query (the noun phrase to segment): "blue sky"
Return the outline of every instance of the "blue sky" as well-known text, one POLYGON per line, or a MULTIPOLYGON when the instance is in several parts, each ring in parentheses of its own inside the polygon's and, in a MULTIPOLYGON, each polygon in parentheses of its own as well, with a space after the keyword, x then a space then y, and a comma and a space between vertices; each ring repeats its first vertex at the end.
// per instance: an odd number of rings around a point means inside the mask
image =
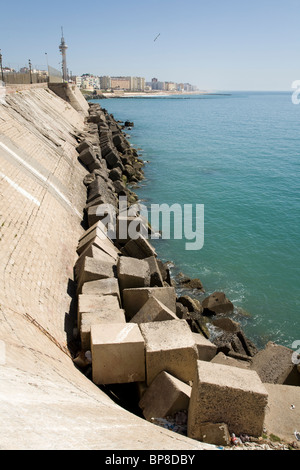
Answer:
POLYGON ((61 59, 58 48, 62 25, 67 46, 67 68, 75 74, 91 73, 97 75, 121 75, 144 76, 148 82, 153 76, 163 81, 189 82, 204 90, 291 90, 292 81, 300 79, 300 0, 152 0, 145 2, 135 0, 95 1, 69 1, 17 0, 1 2, 0 11, 0 47, 2 51, 4 65, 20 67, 28 64, 28 58, 37 68, 46 67, 46 52, 50 65, 59 69, 61 59), (159 39, 154 40, 160 32, 159 39))

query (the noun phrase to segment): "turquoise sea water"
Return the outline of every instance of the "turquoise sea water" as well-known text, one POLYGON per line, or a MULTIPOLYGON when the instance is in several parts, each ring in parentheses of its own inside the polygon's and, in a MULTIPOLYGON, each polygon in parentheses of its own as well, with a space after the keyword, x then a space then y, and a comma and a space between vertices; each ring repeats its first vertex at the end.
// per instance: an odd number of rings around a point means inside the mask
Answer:
POLYGON ((174 264, 174 274, 180 271, 191 277, 199 277, 203 283, 207 294, 217 291, 224 291, 237 308, 234 318, 241 323, 246 334, 260 347, 270 340, 291 347, 293 342, 300 339, 299 302, 300 192, 300 105, 292 104, 291 93, 265 93, 243 92, 229 95, 187 96, 160 98, 135 98, 100 100, 99 104, 114 115, 115 119, 134 121, 134 127, 128 132, 133 147, 141 149, 141 157, 148 162, 145 167, 145 179, 135 191, 145 204, 205 204, 205 240, 203 248, 198 251, 185 251, 186 240, 165 240, 153 241, 160 258, 174 264))

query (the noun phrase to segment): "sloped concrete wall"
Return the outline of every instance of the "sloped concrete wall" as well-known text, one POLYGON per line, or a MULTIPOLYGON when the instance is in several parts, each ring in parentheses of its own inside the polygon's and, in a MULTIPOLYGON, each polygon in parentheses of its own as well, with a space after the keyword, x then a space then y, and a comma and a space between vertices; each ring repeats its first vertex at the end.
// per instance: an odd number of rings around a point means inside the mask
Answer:
POLYGON ((84 104, 79 111, 47 89, 38 88, 9 95, 0 109, 0 277, 0 449, 193 449, 212 448, 153 425, 120 408, 74 366, 67 344, 72 326, 70 306, 73 281, 73 267, 77 258, 76 247, 83 230, 80 224, 86 195, 82 181, 86 172, 78 162, 75 135, 84 129, 84 104))

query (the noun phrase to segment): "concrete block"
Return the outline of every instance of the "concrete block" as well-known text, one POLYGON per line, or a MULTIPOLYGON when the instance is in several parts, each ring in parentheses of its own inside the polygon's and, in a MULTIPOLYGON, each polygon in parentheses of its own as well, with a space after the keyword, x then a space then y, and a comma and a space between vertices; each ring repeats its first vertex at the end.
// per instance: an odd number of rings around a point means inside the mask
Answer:
POLYGON ((174 312, 172 311, 157 299, 151 295, 144 305, 142 307, 134 316, 130 321, 132 323, 146 323, 156 321, 178 320, 178 318, 174 312))
POLYGON ((108 230, 114 231, 116 224, 116 218, 115 209, 109 204, 99 204, 90 206, 87 210, 88 225, 91 227, 92 226, 99 221, 102 221, 103 224, 107 233, 108 230))
POLYGON ((115 259, 108 254, 96 245, 96 244, 93 243, 87 246, 87 247, 81 254, 77 260, 74 268, 75 278, 76 282, 79 279, 86 256, 87 257, 93 258, 107 263, 111 263, 115 264, 116 263, 115 259))
POLYGON ((200 431, 202 432, 201 442, 203 442, 219 446, 230 446, 231 438, 229 433, 227 424, 223 423, 204 423, 201 427, 200 431))
POLYGON ((78 305, 77 310, 78 308, 77 323, 80 329, 82 314, 88 312, 100 312, 117 311, 120 307, 119 301, 117 297, 112 295, 103 296, 97 295, 92 295, 80 294, 78 297, 78 305))
POLYGON ((197 373, 193 383, 188 415, 188 436, 194 439, 201 440, 202 436, 201 427, 204 423, 210 422, 215 423, 226 423, 230 433, 234 433, 237 435, 244 433, 253 436, 259 436, 262 434, 266 408, 268 401, 268 394, 266 389, 255 371, 246 370, 224 365, 203 361, 197 361, 197 373))
POLYGON ((161 273, 160 269, 157 262, 157 258, 154 256, 152 256, 144 259, 146 260, 149 265, 150 273, 150 286, 153 287, 162 287, 164 286, 164 282, 161 273))
POLYGON ((91 147, 86 147, 85 149, 81 151, 78 158, 85 166, 87 166, 96 161, 96 155, 91 147))
POLYGON ((192 333, 197 349, 198 353, 198 359, 201 360, 206 361, 210 361, 214 358, 217 353, 217 349, 216 345, 215 345, 201 334, 192 332, 194 333, 192 333))
POLYGON ((83 312, 81 315, 80 331, 81 345, 82 350, 90 350, 91 346, 90 339, 91 326, 93 325, 117 323, 119 324, 126 323, 125 315, 124 310, 120 309, 105 309, 97 311, 89 312, 83 312))
POLYGON ((85 282, 87 282, 101 279, 110 278, 116 277, 116 263, 112 262, 103 261, 95 258, 85 257, 80 272, 77 283, 78 289, 78 293, 85 282))
POLYGON ((117 268, 117 274, 121 291, 127 288, 134 288, 145 287, 150 286, 150 271, 148 263, 146 261, 129 257, 121 256, 118 261, 117 268))
MULTIPOLYGON (((144 219, 138 215, 135 214, 131 215, 123 211, 117 216, 117 238, 118 242, 125 245, 132 240, 138 239, 137 243, 143 243, 139 242, 139 238, 145 238, 148 234, 148 230, 144 223, 144 219)), ((132 256, 135 257, 142 258, 145 256, 132 256)))
POLYGON ((152 294, 155 298, 164 304, 168 308, 176 314, 176 293, 174 287, 150 287, 148 288, 126 289, 123 290, 123 308, 125 309, 126 315, 129 320, 140 310, 147 301, 152 294))
POLYGON ((98 237, 94 232, 89 236, 81 241, 78 246, 77 253, 80 255, 86 248, 92 244, 96 246, 101 249, 108 254, 116 261, 118 260, 120 253, 120 252, 114 245, 110 239, 106 237, 98 237))
POLYGON ((203 311, 208 315, 212 314, 225 313, 232 312, 234 308, 234 307, 231 301, 227 298, 223 292, 214 292, 214 293, 205 298, 202 303, 203 311))
POLYGON ((145 361, 144 340, 137 324, 122 324, 110 324, 92 325, 91 330, 92 373, 93 382, 98 385, 102 384, 125 383, 145 381, 145 361))
POLYGON ((186 321, 177 319, 179 320, 173 320, 156 322, 139 324, 139 326, 145 341, 146 357, 146 377, 147 385, 150 385, 154 379, 161 371, 165 371, 176 377, 184 382, 193 381, 196 372, 197 352, 192 333, 186 321))
POLYGON ((300 375, 297 369, 297 365, 293 363, 292 358, 294 351, 284 346, 278 345, 272 342, 269 342, 264 349, 258 352, 252 359, 251 369, 255 370, 261 378, 262 382, 267 383, 291 385, 300 385, 300 375))
POLYGON ((142 259, 147 258, 153 256, 157 257, 157 254, 154 248, 149 242, 146 238, 141 235, 140 236, 127 242, 125 246, 121 250, 124 255, 129 256, 136 258, 142 259))
POLYGON ((83 284, 81 291, 82 294, 87 295, 112 295, 117 297, 121 306, 121 303, 119 285, 117 278, 105 278, 107 279, 102 279, 94 281, 87 282, 83 284))
POLYGON ((226 355, 222 352, 219 352, 211 361, 211 362, 230 366, 234 367, 238 367, 244 369, 249 369, 251 364, 250 362, 250 358, 249 357, 249 361, 245 360, 237 359, 226 355))
POLYGON ((184 410, 188 410, 189 401, 191 393, 191 387, 163 370, 162 372, 157 375, 149 387, 144 393, 142 398, 139 402, 139 406, 142 410, 144 417, 149 421, 153 418, 163 418, 167 416, 171 416, 178 411, 184 410))

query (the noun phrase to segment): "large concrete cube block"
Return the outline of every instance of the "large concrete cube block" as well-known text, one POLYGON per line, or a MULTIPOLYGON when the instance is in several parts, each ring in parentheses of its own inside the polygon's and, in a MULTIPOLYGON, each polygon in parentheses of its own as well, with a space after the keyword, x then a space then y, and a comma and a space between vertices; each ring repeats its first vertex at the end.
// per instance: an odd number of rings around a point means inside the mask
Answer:
POLYGON ((91 347, 90 342, 90 338, 91 326, 93 325, 117 323, 119 324, 126 323, 125 315, 124 310, 120 309, 105 309, 96 311, 88 312, 83 312, 81 315, 80 331, 81 347, 82 350, 89 350, 91 347))
POLYGON ((147 301, 152 294, 155 298, 165 305, 168 308, 176 314, 176 293, 174 287, 150 287, 148 288, 143 288, 123 289, 123 308, 125 309, 126 315, 129 320, 140 310, 147 301))
POLYGON ((100 260, 95 258, 85 257, 84 261, 82 264, 81 270, 78 277, 77 283, 78 289, 78 293, 85 282, 87 282, 101 279, 110 278, 116 277, 116 266, 115 262, 109 262, 100 260))
POLYGON ((203 361, 197 361, 197 374, 193 383, 188 415, 188 436, 194 439, 201 440, 203 433, 201 429, 201 425, 208 422, 215 423, 226 423, 230 433, 234 433, 237 435, 243 433, 254 436, 259 436, 262 434, 266 408, 268 401, 268 393, 266 389, 255 371, 248 370, 215 363, 203 361))
POLYGON ((166 371, 180 380, 184 382, 188 382, 193 380, 196 372, 197 352, 195 343, 190 329, 186 321, 178 319, 179 320, 172 320, 148 323, 139 324, 139 326, 145 341, 146 359, 146 377, 147 385, 150 385, 157 375, 162 371, 166 371))
POLYGON ((122 324, 110 324, 92 325, 91 330, 92 373, 93 382, 98 385, 103 384, 128 383, 133 382, 145 381, 145 361, 144 340, 137 324, 122 324))
POLYGON ((157 259, 154 255, 144 259, 148 262, 150 271, 150 286, 153 287, 162 287, 164 286, 164 282, 162 276, 161 271, 158 264, 157 259))
POLYGON ((81 318, 83 313, 90 312, 102 312, 104 315, 111 311, 115 312, 119 310, 120 306, 119 301, 117 297, 112 295, 103 296, 95 295, 88 295, 80 294, 78 297, 78 314, 77 319, 78 329, 81 325, 81 318))
POLYGON ((115 264, 116 263, 115 259, 108 254, 100 248, 95 244, 92 243, 83 251, 77 260, 74 269, 75 275, 75 279, 77 282, 80 277, 82 271, 82 267, 84 263, 86 257, 93 258, 98 260, 102 260, 103 262, 115 264))
POLYGON ((142 307, 134 316, 129 322, 136 323, 146 323, 156 321, 178 320, 178 318, 174 312, 172 311, 161 302, 153 296, 151 295, 144 305, 142 307))
POLYGON ((146 261, 129 257, 120 256, 117 267, 117 274, 121 291, 127 288, 134 288, 145 287, 150 286, 150 271, 148 263, 146 261))
POLYGON ((136 257, 134 258, 144 259, 153 256, 157 257, 157 254, 154 248, 150 243, 147 238, 141 235, 135 239, 129 240, 126 244, 122 249, 121 252, 127 256, 136 257))
POLYGON ((167 416, 171 416, 178 411, 184 410, 188 410, 189 401, 191 394, 191 387, 185 383, 179 380, 175 377, 164 371, 158 374, 149 387, 143 395, 139 403, 139 406, 142 410, 144 417, 149 421, 153 418, 163 418, 167 416))
POLYGON ((258 352, 252 359, 252 363, 251 368, 256 371, 264 383, 282 384, 298 386, 300 385, 300 375, 297 369, 297 364, 294 364, 292 357, 294 351, 284 346, 269 342, 264 349, 258 352))
POLYGON ((198 353, 198 359, 204 361, 210 361, 216 356, 217 352, 217 346, 215 345, 201 334, 197 333, 192 333, 194 338, 198 353))
POLYGON ((107 279, 102 279, 94 281, 87 282, 83 284, 81 291, 82 294, 89 295, 112 295, 117 297, 119 301, 120 305, 121 305, 120 293, 118 279, 116 278, 105 278, 107 279))

